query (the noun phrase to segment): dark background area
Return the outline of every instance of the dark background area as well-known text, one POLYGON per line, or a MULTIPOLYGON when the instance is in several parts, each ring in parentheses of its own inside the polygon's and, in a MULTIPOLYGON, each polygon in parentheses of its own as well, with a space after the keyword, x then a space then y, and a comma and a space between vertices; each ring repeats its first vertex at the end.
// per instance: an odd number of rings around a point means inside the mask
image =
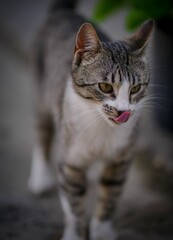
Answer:
MULTIPOLYGON (((62 213, 58 198, 58 194, 44 198, 38 198, 34 197, 28 192, 27 184, 34 141, 34 121, 33 114, 34 92, 34 77, 29 56, 31 45, 37 31, 46 17, 50 1, 46 0, 29 1, 25 0, 18 0, 14 1, 6 0, 0 1, 0 239, 13 239, 17 240, 32 239, 42 240, 47 239, 58 239, 61 234, 63 226, 62 213)), ((120 232, 120 239, 173 239, 173 219, 172 215, 173 181, 173 137, 171 133, 158 125, 157 118, 154 113, 154 107, 150 107, 143 115, 141 122, 141 132, 133 164, 130 170, 128 180, 119 205, 118 222, 118 228, 120 232)), ((129 35, 125 28, 124 19, 126 15, 126 8, 115 14, 99 25, 112 39, 120 39, 129 35)), ((95 1, 80 0, 76 10, 90 19, 95 1)), ((164 78, 162 86, 155 86, 153 74, 155 69, 163 67, 153 65, 153 45, 151 44, 149 48, 150 63, 151 69, 151 94, 154 88, 160 87, 164 87, 164 78)), ((87 205, 91 205, 92 192, 87 205)), ((160 107, 160 115, 163 111, 160 107)), ((173 97, 168 95, 168 99, 173 97)), ((153 105, 158 108, 157 104, 153 105)))

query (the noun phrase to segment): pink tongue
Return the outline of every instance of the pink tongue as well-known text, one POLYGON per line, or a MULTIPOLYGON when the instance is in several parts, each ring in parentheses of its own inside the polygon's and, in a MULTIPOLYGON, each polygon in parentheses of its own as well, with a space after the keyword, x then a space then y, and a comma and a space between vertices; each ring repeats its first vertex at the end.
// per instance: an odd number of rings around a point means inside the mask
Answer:
POLYGON ((118 117, 114 119, 115 121, 119 123, 123 123, 127 122, 130 116, 130 112, 128 111, 123 112, 119 117, 118 117))

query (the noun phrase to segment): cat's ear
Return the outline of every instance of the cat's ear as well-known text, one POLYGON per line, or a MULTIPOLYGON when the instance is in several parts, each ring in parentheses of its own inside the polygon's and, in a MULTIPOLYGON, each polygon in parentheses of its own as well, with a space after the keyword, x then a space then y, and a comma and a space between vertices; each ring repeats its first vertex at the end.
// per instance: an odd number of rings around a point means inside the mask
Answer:
POLYGON ((78 32, 76 37, 76 41, 74 51, 75 58, 77 62, 79 62, 83 56, 84 53, 88 52, 95 53, 99 51, 102 47, 101 43, 93 26, 89 23, 84 23, 80 28, 78 32))
POLYGON ((150 19, 143 23, 137 30, 130 38, 128 38, 126 42, 128 43, 130 52, 138 53, 142 53, 146 46, 153 31, 154 27, 154 20, 150 19))

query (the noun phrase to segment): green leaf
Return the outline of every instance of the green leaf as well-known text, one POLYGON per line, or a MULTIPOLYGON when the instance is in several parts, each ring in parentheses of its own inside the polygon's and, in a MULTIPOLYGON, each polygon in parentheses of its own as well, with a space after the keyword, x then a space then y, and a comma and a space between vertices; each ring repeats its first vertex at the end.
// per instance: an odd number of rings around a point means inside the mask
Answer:
POLYGON ((146 20, 150 18, 150 15, 149 17, 148 13, 145 12, 140 10, 134 9, 130 10, 130 11, 126 18, 126 25, 128 30, 133 30, 137 28, 139 26, 146 20))
POLYGON ((98 0, 95 6, 93 13, 93 19, 97 21, 102 21, 110 15, 118 10, 124 5, 125 1, 126 0, 98 0))
POLYGON ((144 12, 150 16, 150 17, 158 19, 159 18, 169 15, 171 10, 173 7, 173 1, 171 0, 144 0, 146 1, 138 0, 128 0, 128 3, 130 7, 136 11, 138 10, 139 11, 144 12))

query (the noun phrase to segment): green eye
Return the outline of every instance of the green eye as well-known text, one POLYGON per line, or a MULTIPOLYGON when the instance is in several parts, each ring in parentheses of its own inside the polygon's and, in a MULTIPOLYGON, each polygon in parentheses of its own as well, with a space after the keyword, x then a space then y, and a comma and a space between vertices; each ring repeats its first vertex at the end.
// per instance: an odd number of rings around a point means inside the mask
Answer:
POLYGON ((109 94, 113 92, 113 88, 110 84, 106 83, 99 83, 99 89, 104 93, 109 94))
POLYGON ((140 91, 141 87, 141 85, 139 84, 134 86, 131 88, 131 94, 134 94, 140 91))

